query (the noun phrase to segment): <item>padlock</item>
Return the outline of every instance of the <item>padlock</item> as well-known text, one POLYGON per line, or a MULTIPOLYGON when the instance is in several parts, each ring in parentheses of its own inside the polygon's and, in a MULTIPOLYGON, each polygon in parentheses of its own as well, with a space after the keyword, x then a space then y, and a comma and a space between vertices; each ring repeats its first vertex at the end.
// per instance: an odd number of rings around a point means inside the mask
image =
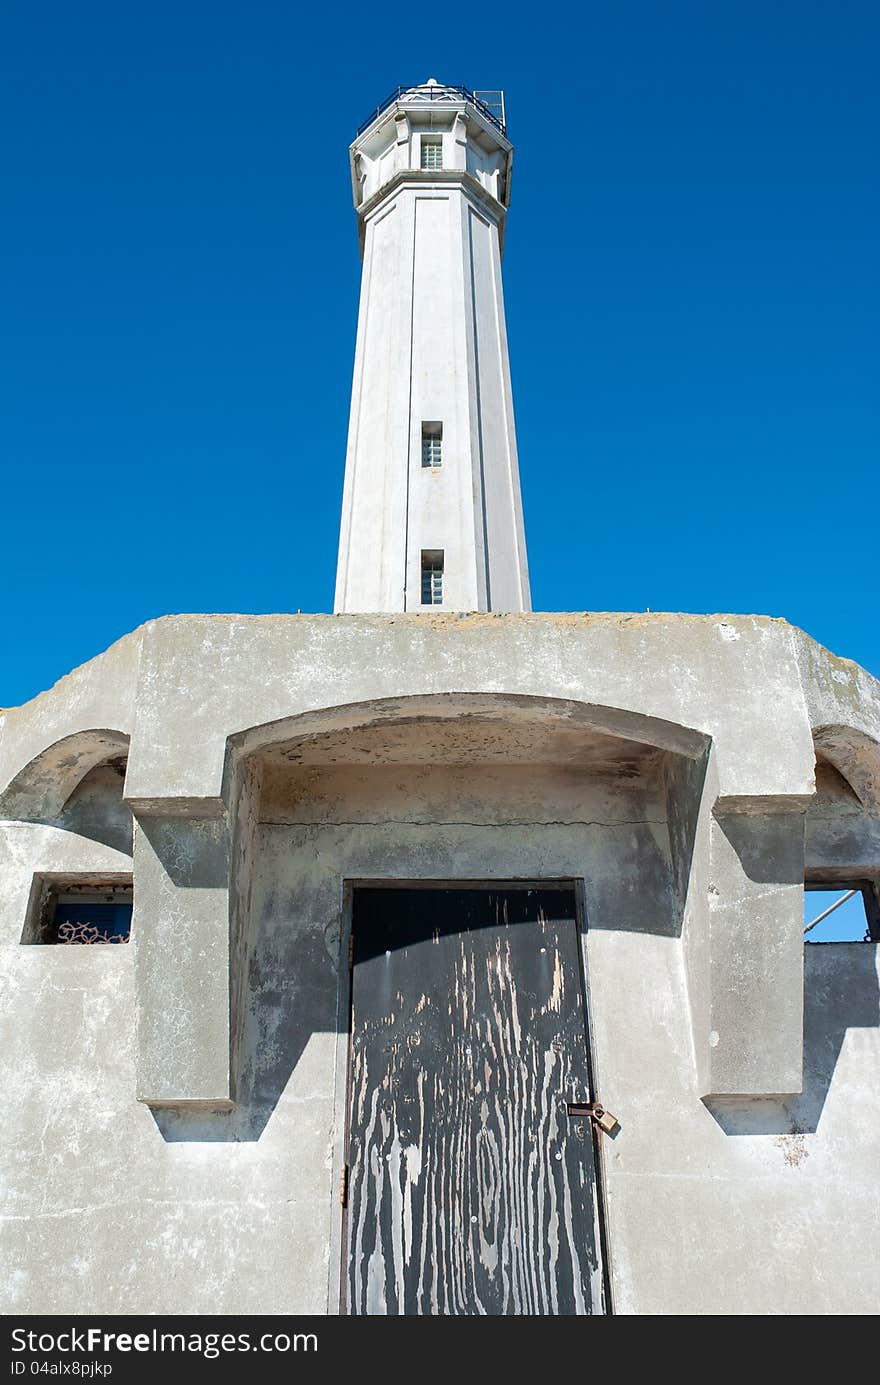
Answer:
POLYGON ((616 1118, 612 1113, 608 1112, 599 1103, 594 1103, 591 1112, 591 1116, 594 1121, 604 1132, 609 1133, 613 1132, 617 1127, 619 1123, 616 1118))
POLYGON ((588 1116, 604 1132, 610 1134, 617 1130, 619 1123, 616 1117, 608 1111, 598 1102, 584 1103, 568 1102, 567 1107, 568 1117, 588 1116))

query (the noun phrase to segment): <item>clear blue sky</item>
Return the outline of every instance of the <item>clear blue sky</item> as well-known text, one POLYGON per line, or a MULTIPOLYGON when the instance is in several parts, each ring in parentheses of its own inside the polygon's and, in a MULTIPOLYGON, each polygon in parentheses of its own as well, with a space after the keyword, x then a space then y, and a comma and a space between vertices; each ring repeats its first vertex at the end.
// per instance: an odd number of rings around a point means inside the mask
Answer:
POLYGON ((877 611, 878 313, 878 4, 815 0, 626 3, 454 9, 151 0, 151 4, 7 0, 0 18, 0 108, 3 211, 0 221, 0 433, 4 564, 0 706, 25 700, 144 620, 167 612, 330 610, 360 271, 346 147, 370 107, 397 83, 438 80, 505 89, 516 160, 504 272, 534 608, 759 612, 783 616, 880 675, 877 611))

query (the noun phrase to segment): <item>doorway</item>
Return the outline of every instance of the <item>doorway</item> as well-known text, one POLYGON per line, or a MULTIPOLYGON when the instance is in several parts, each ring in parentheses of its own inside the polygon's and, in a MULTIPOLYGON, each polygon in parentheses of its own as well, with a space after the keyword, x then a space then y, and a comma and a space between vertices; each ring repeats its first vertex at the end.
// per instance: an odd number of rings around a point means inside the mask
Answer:
POLYGON ((574 1315, 606 1312, 596 1141, 591 1119, 568 1114, 568 1105, 592 1100, 585 978, 581 963, 577 899, 572 886, 358 887, 353 892, 345 1222, 344 1311, 359 1315, 574 1315))

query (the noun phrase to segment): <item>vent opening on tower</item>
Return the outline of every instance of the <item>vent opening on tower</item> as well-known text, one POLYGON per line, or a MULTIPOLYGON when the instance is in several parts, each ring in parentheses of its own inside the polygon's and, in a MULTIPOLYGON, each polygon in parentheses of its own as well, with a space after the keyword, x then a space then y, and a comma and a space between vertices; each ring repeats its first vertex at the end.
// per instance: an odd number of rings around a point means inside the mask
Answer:
POLYGON ((422 468, 438 468, 442 466, 442 423, 434 421, 422 422, 422 468))
POLYGON ((444 554, 441 550, 423 550, 421 554, 421 606, 432 606, 441 605, 443 600, 444 554))
POLYGON ((426 136, 422 135, 420 145, 420 165, 423 170, 438 170, 443 168, 443 158, 442 137, 426 136))

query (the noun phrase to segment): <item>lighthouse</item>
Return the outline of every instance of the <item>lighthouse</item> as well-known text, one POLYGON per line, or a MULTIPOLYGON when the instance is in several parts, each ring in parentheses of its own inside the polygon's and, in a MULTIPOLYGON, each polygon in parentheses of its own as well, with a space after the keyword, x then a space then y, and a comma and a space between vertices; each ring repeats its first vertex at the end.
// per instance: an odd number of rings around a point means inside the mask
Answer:
POLYGON ((880 682, 777 617, 657 612, 530 612, 500 271, 512 161, 501 96, 431 83, 398 89, 367 118, 350 149, 363 267, 335 614, 179 614, 148 621, 25 705, 0 711, 0 1085, 6 1095, 0 1147, 4 1308, 13 1315, 254 1315, 493 1316, 875 1314, 880 1243, 876 1164, 880 1138, 880 682), (810 943, 829 914, 815 890, 852 904, 857 924, 846 941, 810 943))
POLYGON ((506 131, 502 93, 479 93, 431 80, 418 87, 399 88, 360 128, 349 152, 363 263, 334 609, 338 613, 444 611, 519 612, 531 610, 501 272, 513 153, 506 131))

